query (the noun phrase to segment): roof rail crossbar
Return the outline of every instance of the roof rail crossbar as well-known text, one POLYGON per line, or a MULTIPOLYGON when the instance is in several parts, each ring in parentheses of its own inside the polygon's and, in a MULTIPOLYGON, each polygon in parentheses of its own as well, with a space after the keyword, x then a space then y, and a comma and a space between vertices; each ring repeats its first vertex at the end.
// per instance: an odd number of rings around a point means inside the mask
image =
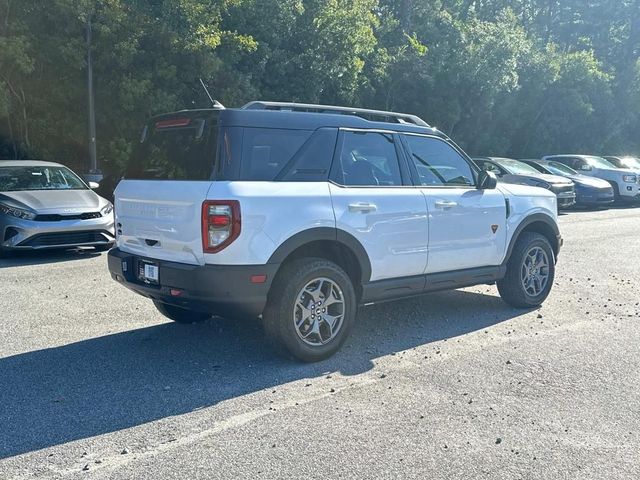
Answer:
POLYGON ((412 124, 424 127, 431 127, 426 122, 416 115, 386 111, 347 107, 315 104, 261 101, 252 101, 243 106, 242 109, 249 110, 271 110, 292 111, 336 114, 353 115, 362 117, 373 120, 383 118, 383 121, 397 123, 412 124))

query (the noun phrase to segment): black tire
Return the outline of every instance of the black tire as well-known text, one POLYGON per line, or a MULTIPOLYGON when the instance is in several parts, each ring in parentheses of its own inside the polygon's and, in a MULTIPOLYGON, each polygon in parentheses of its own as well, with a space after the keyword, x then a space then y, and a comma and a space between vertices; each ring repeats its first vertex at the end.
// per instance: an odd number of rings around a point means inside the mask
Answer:
MULTIPOLYGON (((352 281, 345 271, 333 262, 319 258, 303 258, 284 265, 272 285, 263 315, 263 323, 266 335, 278 352, 287 353, 304 362, 315 362, 323 360, 331 356, 339 350, 348 336, 355 321, 357 310, 357 299, 352 281), (333 284, 338 287, 336 291, 343 302, 337 304, 340 309, 342 320, 335 335, 330 329, 326 343, 319 345, 311 345, 301 338, 294 320, 297 300, 307 286, 321 279, 326 279, 330 281, 322 284, 325 286, 333 284)), ((322 326, 324 334, 329 323, 317 322, 322 326)), ((311 327, 311 323, 303 322, 299 328, 311 327)), ((318 293, 324 298, 326 294, 318 293)), ((319 337, 311 337, 309 341, 319 337)), ((327 314, 330 309, 327 304, 327 314)))
POLYGON ((201 322, 211 318, 210 314, 203 312, 194 311, 186 309, 154 300, 153 302, 158 311, 168 318, 178 323, 184 324, 201 322))
POLYGON ((555 274, 555 258, 553 250, 547 238, 540 234, 529 232, 523 232, 517 240, 512 253, 507 264, 507 271, 505 277, 497 283, 498 290, 503 300, 510 305, 517 308, 532 308, 540 306, 547 298, 553 285, 555 274), (547 257, 548 269, 548 275, 546 284, 539 294, 533 295, 525 289, 522 279, 523 269, 527 254, 537 247, 543 250, 547 257))
POLYGON ((618 185, 614 182, 610 182, 611 185, 613 189, 614 195, 614 204, 620 204, 621 202, 621 197, 618 185))

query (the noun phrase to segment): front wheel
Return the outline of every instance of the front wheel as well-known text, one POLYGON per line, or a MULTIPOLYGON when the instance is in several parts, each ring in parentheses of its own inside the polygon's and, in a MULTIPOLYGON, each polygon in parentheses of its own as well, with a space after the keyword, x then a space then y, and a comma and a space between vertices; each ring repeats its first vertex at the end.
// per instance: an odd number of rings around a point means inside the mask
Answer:
POLYGON ((507 264, 507 271, 505 277, 497 283, 499 292, 503 300, 510 305, 519 308, 532 308, 541 305, 547 298, 553 285, 555 274, 555 262, 553 250, 547 238, 537 233, 525 232, 517 240, 510 258, 507 264))
POLYGON ((614 203, 617 204, 621 203, 622 198, 621 197, 619 188, 617 183, 611 182, 610 182, 613 189, 614 195, 614 203))
POLYGON ((344 270, 331 261, 318 258, 303 258, 285 265, 274 281, 263 316, 263 323, 267 335, 279 350, 284 350, 301 361, 314 362, 328 358, 340 349, 347 337, 355 320, 357 309, 357 302, 354 288, 351 280, 344 270))
POLYGON ((186 309, 154 300, 153 302, 158 311, 168 318, 178 323, 184 324, 201 322, 210 318, 210 314, 203 312, 199 312, 186 309))

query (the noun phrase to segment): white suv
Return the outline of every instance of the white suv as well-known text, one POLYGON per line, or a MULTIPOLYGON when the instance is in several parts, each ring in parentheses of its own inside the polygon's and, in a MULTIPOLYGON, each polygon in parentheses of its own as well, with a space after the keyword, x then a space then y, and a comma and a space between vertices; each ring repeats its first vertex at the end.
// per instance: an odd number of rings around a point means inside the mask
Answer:
POLYGON ((218 315, 234 317, 261 317, 266 331, 275 344, 302 361, 320 361, 338 350, 352 329, 358 306, 441 290, 496 283, 503 300, 516 307, 532 308, 544 302, 553 284, 556 259, 562 242, 557 223, 556 195, 544 189, 519 185, 496 185, 495 175, 481 171, 449 138, 413 115, 348 108, 254 101, 243 108, 181 111, 154 118, 145 128, 130 170, 115 191, 117 243, 109 254, 109 266, 113 279, 153 300, 160 312, 176 322, 192 322, 218 315))
POLYGON ((570 167, 582 174, 605 180, 610 183, 614 191, 614 197, 616 202, 636 202, 640 200, 640 170, 631 168, 619 168, 605 158, 591 155, 553 155, 543 157, 542 161, 553 161, 561 163, 570 167))

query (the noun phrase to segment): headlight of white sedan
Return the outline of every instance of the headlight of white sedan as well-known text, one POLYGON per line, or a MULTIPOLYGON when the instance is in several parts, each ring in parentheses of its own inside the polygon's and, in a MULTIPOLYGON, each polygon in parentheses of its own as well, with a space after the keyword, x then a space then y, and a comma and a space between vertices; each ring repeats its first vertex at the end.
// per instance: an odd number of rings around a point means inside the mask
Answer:
POLYGON ((531 186, 533 186, 546 189, 550 189, 551 185, 548 183, 544 181, 531 179, 526 183, 524 184, 531 186))
POLYGON ((113 212, 113 204, 109 202, 109 203, 102 208, 101 211, 102 216, 106 216, 113 212))
POLYGON ((33 220, 36 218, 36 214, 32 212, 3 204, 0 203, 0 213, 9 215, 17 218, 29 220, 33 220))

